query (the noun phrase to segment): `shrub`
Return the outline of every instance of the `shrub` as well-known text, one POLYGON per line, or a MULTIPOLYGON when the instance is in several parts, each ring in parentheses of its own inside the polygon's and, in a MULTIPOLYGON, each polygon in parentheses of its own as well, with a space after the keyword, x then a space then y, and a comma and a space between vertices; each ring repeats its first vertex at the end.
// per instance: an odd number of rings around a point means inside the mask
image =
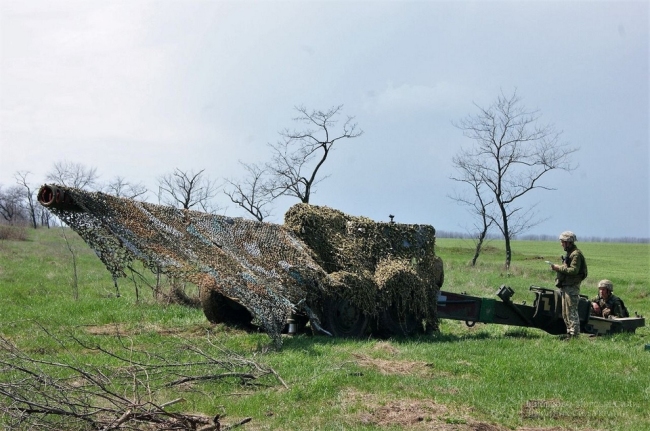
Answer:
POLYGON ((27 241, 27 229, 23 226, 0 226, 0 240, 21 241, 27 241))

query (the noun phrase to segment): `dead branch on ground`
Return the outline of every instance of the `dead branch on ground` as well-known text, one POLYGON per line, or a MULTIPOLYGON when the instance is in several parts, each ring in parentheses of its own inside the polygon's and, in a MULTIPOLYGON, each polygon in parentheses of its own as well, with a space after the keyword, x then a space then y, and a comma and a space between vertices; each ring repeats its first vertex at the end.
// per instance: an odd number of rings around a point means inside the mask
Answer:
POLYGON ((90 343, 72 335, 62 339, 41 329, 57 344, 56 355, 27 354, 0 333, 0 424, 9 430, 52 430, 56 429, 77 430, 199 430, 204 431, 232 429, 249 422, 251 417, 230 425, 220 424, 220 414, 210 416, 170 411, 169 407, 184 402, 179 392, 201 392, 205 382, 228 381, 249 387, 264 385, 271 386, 273 381, 262 382, 262 378, 268 376, 287 387, 274 370, 242 357, 207 340, 201 340, 202 346, 194 338, 192 346, 176 338, 161 350, 170 354, 152 353, 134 348, 132 340, 118 336, 118 348, 110 349, 90 343), (83 354, 93 351, 103 356, 102 360, 90 359, 83 354), (99 365, 81 364, 80 356, 99 365))

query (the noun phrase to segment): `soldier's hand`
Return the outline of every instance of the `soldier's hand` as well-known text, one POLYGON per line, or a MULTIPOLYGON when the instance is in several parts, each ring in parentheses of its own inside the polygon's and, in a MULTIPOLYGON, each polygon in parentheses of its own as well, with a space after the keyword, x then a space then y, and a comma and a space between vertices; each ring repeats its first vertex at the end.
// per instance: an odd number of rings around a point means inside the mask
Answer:
POLYGON ((611 314, 611 310, 609 308, 605 308, 603 311, 603 317, 607 318, 611 314))
POLYGON ((600 307, 597 303, 593 302, 592 305, 592 307, 594 311, 597 315, 600 315, 601 312, 600 307))

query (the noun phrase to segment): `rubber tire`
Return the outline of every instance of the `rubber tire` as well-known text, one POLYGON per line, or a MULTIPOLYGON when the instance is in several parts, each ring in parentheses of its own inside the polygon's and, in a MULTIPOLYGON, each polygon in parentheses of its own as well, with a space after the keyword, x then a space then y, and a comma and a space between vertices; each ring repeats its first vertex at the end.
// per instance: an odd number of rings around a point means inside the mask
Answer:
POLYGON ((246 327, 251 326, 252 317, 249 311, 242 305, 212 289, 202 289, 200 295, 201 304, 204 314, 209 322, 216 324, 223 323, 245 326, 246 327))
POLYGON ((417 319, 413 314, 408 314, 405 316, 400 317, 397 307, 393 304, 388 309, 381 311, 378 317, 378 332, 380 336, 388 338, 391 337, 405 337, 412 336, 418 333, 422 333, 424 328, 422 322, 417 319))
POLYGON ((341 298, 327 300, 324 307, 322 327, 336 337, 345 338, 361 338, 366 335, 369 322, 368 317, 359 309, 348 301, 341 298))

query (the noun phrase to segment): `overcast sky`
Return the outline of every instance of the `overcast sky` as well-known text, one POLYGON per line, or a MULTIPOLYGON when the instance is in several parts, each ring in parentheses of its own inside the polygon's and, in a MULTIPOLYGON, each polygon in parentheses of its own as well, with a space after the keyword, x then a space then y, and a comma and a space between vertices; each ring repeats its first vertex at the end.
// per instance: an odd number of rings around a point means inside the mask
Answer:
MULTIPOLYGON (((30 171, 33 184, 42 184, 55 161, 68 161, 95 168, 105 182, 118 175, 155 189, 157 178, 176 169, 204 171, 213 179, 243 177, 238 160, 261 163, 269 159, 268 143, 278 141, 278 130, 295 127, 296 105, 322 110, 343 104, 343 114, 354 116, 364 135, 341 143, 329 157, 323 173, 331 176, 321 183, 311 202, 384 222, 393 213, 397 222, 431 224, 439 230, 465 232, 474 222, 466 210, 447 197, 460 186, 452 181, 452 156, 471 143, 453 123, 493 103, 502 91, 508 95, 516 90, 524 105, 541 113, 540 122, 563 130, 562 141, 579 148, 573 159, 580 166, 573 172, 550 172, 543 183, 555 191, 538 190, 526 202, 538 204, 539 217, 547 219, 528 233, 556 235, 568 229, 583 237, 650 237, 649 217, 649 2, 601 1, 452 1, 142 1, 66 1, 0 0, 0 185, 13 186, 15 171, 30 171)), ((245 215, 222 196, 220 204, 231 217, 245 215)), ((279 202, 270 221, 279 222, 291 202, 279 202)))

